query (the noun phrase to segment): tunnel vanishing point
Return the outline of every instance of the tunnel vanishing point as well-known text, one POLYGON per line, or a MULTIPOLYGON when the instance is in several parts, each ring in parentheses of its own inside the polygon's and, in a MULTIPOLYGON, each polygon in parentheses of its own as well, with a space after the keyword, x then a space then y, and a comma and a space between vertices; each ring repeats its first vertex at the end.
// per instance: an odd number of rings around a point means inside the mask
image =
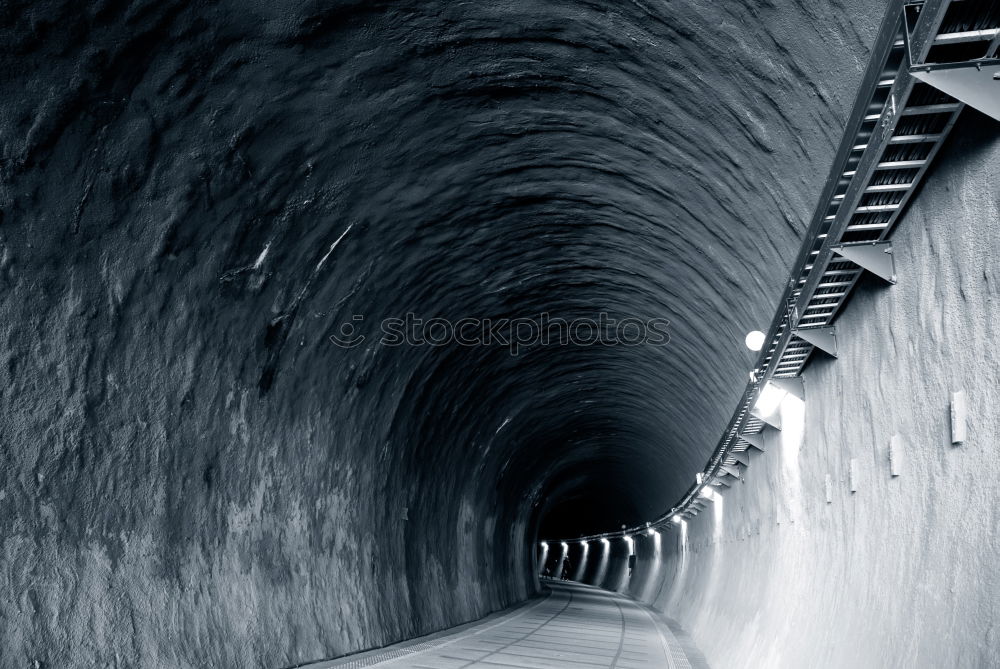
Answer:
POLYGON ((390 666, 710 666, 714 669, 1000 668, 1000 175, 1000 3, 995 0, 659 0, 341 1, 7 0, 0 12, 0 668, 364 666, 361 654, 416 639, 390 666), (414 660, 444 634, 453 650, 532 620, 529 632, 462 660, 414 660), (643 661, 626 630, 633 622, 671 634, 691 652, 643 661), (549 664, 512 664, 516 643, 529 643, 549 664), (586 645, 608 639, 611 659, 586 645), (554 629, 578 639, 560 647, 554 629))

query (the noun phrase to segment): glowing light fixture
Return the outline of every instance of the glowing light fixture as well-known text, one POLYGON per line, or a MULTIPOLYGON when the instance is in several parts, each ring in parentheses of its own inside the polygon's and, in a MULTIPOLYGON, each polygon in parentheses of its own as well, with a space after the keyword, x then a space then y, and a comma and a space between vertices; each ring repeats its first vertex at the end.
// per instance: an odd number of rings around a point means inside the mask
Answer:
POLYGON ((543 541, 539 543, 540 544, 542 548, 547 548, 548 546, 547 542, 543 541))
POLYGON ((674 523, 678 524, 682 521, 679 515, 673 515, 671 519, 674 523))
POLYGON ((561 542, 561 547, 562 547, 564 551, 568 550, 568 544, 565 542, 561 542))
POLYGON ((761 391, 754 406, 754 413, 763 418, 769 417, 774 414, 787 394, 787 391, 769 382, 768 382, 761 391))
POLYGON ((766 337, 763 332, 754 330, 748 333, 745 338, 745 346, 752 351, 757 352, 761 350, 765 342, 766 337))
POLYGON ((647 530, 647 534, 650 536, 655 536, 657 533, 656 529, 650 528, 647 530))
POLYGON ((699 495, 707 499, 711 500, 715 500, 715 494, 713 490, 709 487, 705 487, 700 490, 699 495))

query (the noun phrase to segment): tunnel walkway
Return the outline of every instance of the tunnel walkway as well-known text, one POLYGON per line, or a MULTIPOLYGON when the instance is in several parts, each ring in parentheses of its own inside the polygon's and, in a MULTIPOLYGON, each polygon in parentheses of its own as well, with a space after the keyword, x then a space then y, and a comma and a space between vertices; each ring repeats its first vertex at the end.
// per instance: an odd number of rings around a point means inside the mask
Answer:
POLYGON ((477 622, 416 640, 351 657, 308 665, 306 669, 373 667, 420 669, 462 669, 476 667, 535 669, 599 668, 630 669, 666 668, 671 669, 688 669, 692 667, 681 645, 667 626, 645 607, 619 594, 579 583, 544 580, 548 593, 522 606, 513 608, 477 622))

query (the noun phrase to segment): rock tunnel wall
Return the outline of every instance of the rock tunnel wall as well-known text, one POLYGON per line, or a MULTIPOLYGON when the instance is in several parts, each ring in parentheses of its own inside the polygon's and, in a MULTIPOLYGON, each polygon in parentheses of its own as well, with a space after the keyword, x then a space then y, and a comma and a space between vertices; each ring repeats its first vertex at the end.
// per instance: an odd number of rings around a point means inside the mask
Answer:
POLYGON ((565 531, 637 522, 676 500, 708 456, 753 363, 741 337, 770 318, 788 262, 836 146, 882 12, 881 0, 745 2, 434 1, 240 2, 12 0, 0 6, 0 289, 0 593, 0 666, 280 667, 375 646, 476 617, 527 596, 534 588, 529 549, 544 511, 565 531), (537 348, 514 357, 504 348, 336 346, 329 340, 361 314, 367 327, 387 317, 594 317, 597 309, 622 317, 666 317, 671 323, 669 348, 537 348))
POLYGON ((815 359, 804 372, 805 403, 788 397, 782 405, 782 431, 767 430, 764 454, 753 454, 743 482, 722 491, 721 497, 684 526, 672 529, 659 538, 638 538, 638 563, 628 592, 662 610, 690 632, 714 669, 740 669, 745 667, 859 669, 951 667, 973 669, 1000 666, 1000 581, 993 563, 1000 552, 997 445, 1000 441, 1000 269, 995 253, 1000 246, 1000 124, 967 109, 922 190, 892 238, 899 284, 891 287, 870 277, 836 322, 839 359, 815 359), (950 392, 964 389, 968 399, 968 438, 961 446, 951 445, 950 392), (888 449, 894 434, 904 437, 901 475, 891 476, 888 449), (857 459, 857 491, 849 492, 850 459, 857 459), (832 477, 832 502, 826 502, 825 476, 832 477))

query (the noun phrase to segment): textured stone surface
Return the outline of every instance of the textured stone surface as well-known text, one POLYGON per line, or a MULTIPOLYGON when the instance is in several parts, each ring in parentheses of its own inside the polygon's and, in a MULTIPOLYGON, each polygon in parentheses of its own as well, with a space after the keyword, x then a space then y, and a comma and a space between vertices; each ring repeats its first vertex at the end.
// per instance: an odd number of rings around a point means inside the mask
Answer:
POLYGON ((765 326, 834 151, 881 12, 880 2, 492 2, 25 2, 13 0, 0 7, 0 357, 0 666, 277 667, 367 648, 480 616, 531 593, 529 542, 546 507, 554 530, 594 530, 649 517, 675 500, 715 445, 752 362, 740 343, 745 331, 765 326), (327 338, 356 313, 370 326, 385 317, 594 316, 597 311, 672 321, 670 347, 545 349, 511 357, 504 349, 336 347, 327 338))
POLYGON ((678 530, 664 536, 660 561, 651 540, 640 540, 640 566, 630 592, 662 609, 690 631, 713 668, 977 668, 1000 666, 1000 582, 994 564, 1000 551, 997 443, 1000 439, 1000 354, 1000 273, 995 254, 1000 245, 1000 198, 996 178, 1000 165, 1000 125, 968 109, 893 239, 899 283, 891 288, 873 279, 858 292, 837 323, 839 358, 814 361, 805 372, 806 401, 783 406, 782 433, 769 432, 764 455, 752 459, 745 482, 725 491, 722 500, 688 524, 686 542, 678 530), (968 439, 960 446, 951 445, 949 393, 964 389, 968 399, 968 439), (888 448, 894 433, 906 443, 900 476, 890 476, 888 448), (858 461, 858 491, 849 492, 850 459, 858 461), (832 479, 832 503, 826 503, 825 476, 832 479))

